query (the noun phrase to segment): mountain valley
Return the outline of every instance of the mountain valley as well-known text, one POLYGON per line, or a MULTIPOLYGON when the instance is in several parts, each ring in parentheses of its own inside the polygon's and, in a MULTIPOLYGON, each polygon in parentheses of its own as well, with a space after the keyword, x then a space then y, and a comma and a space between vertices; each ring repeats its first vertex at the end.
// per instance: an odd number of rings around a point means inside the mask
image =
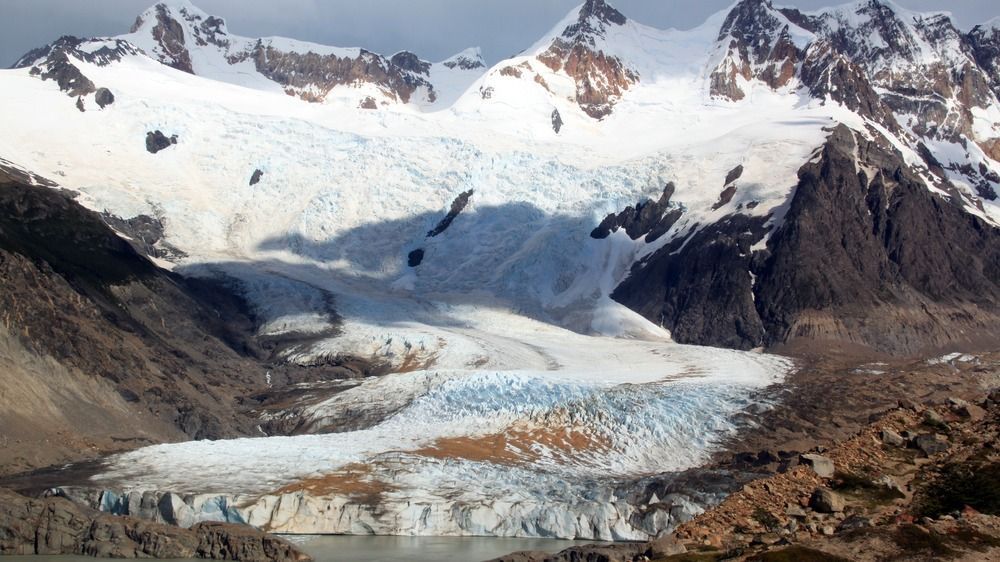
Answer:
POLYGON ((946 14, 913 12, 886 0, 866 0, 810 12, 757 0, 741 0, 692 30, 659 30, 634 21, 603 0, 587 0, 527 50, 489 66, 477 47, 434 63, 408 51, 386 55, 277 37, 245 38, 186 0, 164 0, 140 14, 129 32, 112 38, 63 37, 28 53, 0 75, 0 486, 28 495, 58 496, 97 511, 186 528, 215 521, 284 534, 534 537, 611 541, 651 541, 719 515, 761 472, 738 460, 759 451, 787 460, 845 444, 905 399, 938 410, 952 396, 993 409, 1000 307, 1000 21, 960 31, 946 14))

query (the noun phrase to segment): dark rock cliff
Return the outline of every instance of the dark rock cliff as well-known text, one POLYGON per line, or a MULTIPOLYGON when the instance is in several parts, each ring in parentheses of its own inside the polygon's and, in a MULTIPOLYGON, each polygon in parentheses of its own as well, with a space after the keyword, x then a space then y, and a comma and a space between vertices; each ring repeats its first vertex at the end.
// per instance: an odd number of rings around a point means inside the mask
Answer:
POLYGON ((686 238, 674 240, 633 268, 631 276, 612 294, 615 299, 672 331, 676 341, 745 349, 801 341, 822 341, 900 355, 991 341, 1000 321, 1000 232, 945 197, 930 192, 893 149, 839 126, 833 131, 818 161, 804 165, 786 217, 767 243, 766 251, 750 251, 767 234, 766 219, 733 214, 715 224, 703 226, 686 238), (855 150, 861 163, 875 174, 872 178, 858 171, 855 150))

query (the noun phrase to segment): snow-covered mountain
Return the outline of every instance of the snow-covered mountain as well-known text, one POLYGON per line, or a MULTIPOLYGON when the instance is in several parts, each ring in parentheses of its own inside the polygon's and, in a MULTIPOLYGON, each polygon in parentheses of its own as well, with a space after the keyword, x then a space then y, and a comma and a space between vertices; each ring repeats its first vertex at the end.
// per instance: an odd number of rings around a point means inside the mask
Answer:
POLYGON ((388 57, 359 48, 338 48, 278 37, 253 39, 230 34, 223 19, 205 13, 186 0, 169 0, 155 5, 139 15, 129 34, 115 38, 86 41, 82 48, 69 38, 64 38, 47 48, 27 54, 14 66, 21 67, 52 63, 47 60, 67 50, 78 56, 99 51, 103 46, 125 41, 155 60, 173 68, 210 79, 267 91, 282 92, 310 102, 337 102, 366 109, 392 104, 412 104, 423 107, 450 103, 480 75, 485 66, 479 49, 468 49, 444 61, 433 63, 421 59, 413 53, 402 51, 388 57))
MULTIPOLYGON (((179 0, 158 4, 142 14, 130 34, 100 39, 62 38, 0 73, 0 159, 78 193, 78 199, 135 240, 132 224, 159 224, 164 235, 146 246, 159 264, 185 276, 224 276, 236 282, 253 308, 258 334, 285 365, 322 370, 351 356, 385 366, 388 377, 296 389, 309 397, 286 412, 261 414, 261 432, 340 432, 270 440, 246 466, 233 463, 246 442, 199 443, 143 449, 114 460, 99 482, 110 487, 176 488, 183 479, 213 499, 197 517, 218 516, 220 502, 238 501, 253 522, 286 531, 512 534, 633 538, 654 535, 697 507, 688 496, 672 498, 676 511, 631 487, 639 475, 694 466, 728 433, 748 394, 778 379, 790 364, 774 356, 682 346, 697 343, 743 350, 816 345, 905 355, 992 343, 1000 327, 1000 125, 998 33, 993 23, 960 32, 944 14, 915 13, 882 0, 868 0, 812 12, 743 0, 692 30, 659 30, 631 20, 603 0, 588 0, 522 53, 487 68, 475 49, 435 64, 405 52, 386 57, 366 51, 230 35, 223 21, 179 0), (374 492, 358 502, 357 488, 374 492)), ((107 508, 125 509, 122 498, 109 494, 107 508)))

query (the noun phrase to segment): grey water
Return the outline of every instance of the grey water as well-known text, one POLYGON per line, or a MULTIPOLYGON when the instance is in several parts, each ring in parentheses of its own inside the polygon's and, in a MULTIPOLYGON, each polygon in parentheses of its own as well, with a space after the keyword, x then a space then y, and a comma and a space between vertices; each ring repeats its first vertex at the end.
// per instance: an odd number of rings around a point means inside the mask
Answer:
MULTIPOLYGON (((512 552, 528 550, 554 553, 573 546, 583 544, 593 544, 593 541, 565 541, 549 539, 472 537, 402 537, 380 536, 288 536, 284 537, 312 556, 316 562, 394 562, 398 561, 421 562, 483 562, 512 552)), ((0 562, 95 562, 95 558, 76 556, 0 556, 0 562)))

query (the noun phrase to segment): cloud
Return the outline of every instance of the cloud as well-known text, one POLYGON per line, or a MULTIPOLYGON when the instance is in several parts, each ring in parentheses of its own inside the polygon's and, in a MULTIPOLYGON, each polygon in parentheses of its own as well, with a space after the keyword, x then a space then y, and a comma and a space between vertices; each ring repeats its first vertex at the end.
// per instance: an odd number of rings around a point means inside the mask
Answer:
MULTIPOLYGON (((278 35, 338 46, 361 46, 384 54, 408 49, 427 59, 439 60, 470 46, 481 46, 487 59, 494 62, 528 48, 583 0, 326 0, 192 0, 205 11, 226 19, 232 32, 250 37, 278 35)), ((28 50, 45 44, 62 35, 95 36, 126 33, 137 15, 150 5, 154 0, 0 0, 0 65, 8 66, 28 50)), ((734 0, 618 0, 613 2, 625 15, 653 27, 686 29, 697 26, 713 13, 728 7, 734 0)), ((898 0, 901 5, 921 11, 951 9, 959 26, 967 27, 1000 15, 1000 5, 994 0, 964 0, 960 3, 937 0, 898 0)), ((842 0, 784 0, 807 11, 842 0)))

